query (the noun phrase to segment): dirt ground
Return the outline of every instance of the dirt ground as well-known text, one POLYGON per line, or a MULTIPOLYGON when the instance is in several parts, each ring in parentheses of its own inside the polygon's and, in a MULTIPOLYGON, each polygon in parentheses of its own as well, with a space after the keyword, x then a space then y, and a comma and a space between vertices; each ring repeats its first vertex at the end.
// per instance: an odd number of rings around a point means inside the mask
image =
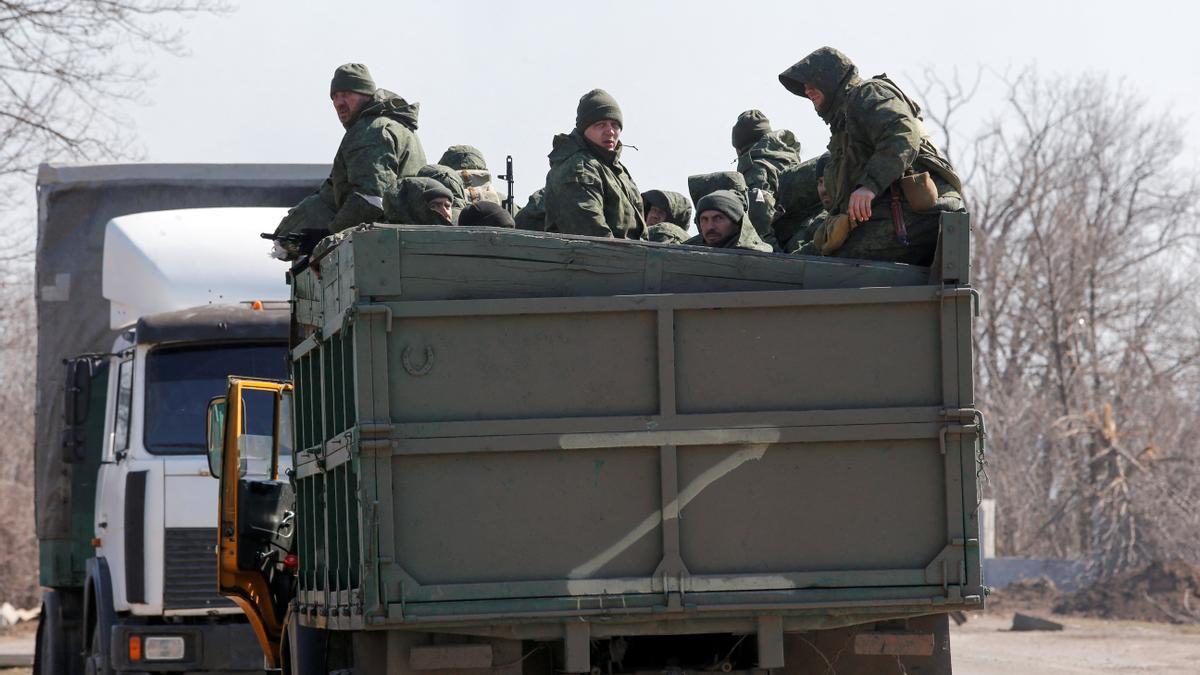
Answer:
POLYGON ((1065 624, 1064 630, 1057 632, 1011 632, 1013 610, 998 610, 969 614, 969 621, 962 626, 951 625, 951 651, 954 675, 1048 675, 1118 673, 1153 673, 1157 675, 1194 675, 1200 671, 1200 625, 1188 625, 1106 620, 1056 615, 1046 611, 1024 610, 1030 614, 1065 624))

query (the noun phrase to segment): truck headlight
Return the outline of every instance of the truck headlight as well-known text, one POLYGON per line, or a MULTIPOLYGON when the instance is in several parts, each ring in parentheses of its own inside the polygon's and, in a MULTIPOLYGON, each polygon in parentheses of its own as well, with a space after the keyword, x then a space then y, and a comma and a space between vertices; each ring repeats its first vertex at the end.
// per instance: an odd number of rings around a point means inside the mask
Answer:
POLYGON ((143 650, 144 659, 148 661, 181 660, 185 654, 185 644, 183 636, 163 636, 159 637, 145 637, 143 644, 143 650))

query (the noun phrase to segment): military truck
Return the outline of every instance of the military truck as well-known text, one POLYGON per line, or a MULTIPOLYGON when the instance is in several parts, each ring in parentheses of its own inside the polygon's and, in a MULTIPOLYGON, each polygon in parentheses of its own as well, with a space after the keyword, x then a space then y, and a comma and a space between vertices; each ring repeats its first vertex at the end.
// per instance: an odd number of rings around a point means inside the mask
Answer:
POLYGON ((983 607, 977 514, 984 420, 974 403, 970 328, 978 300, 970 284, 968 216, 946 213, 934 268, 473 228, 362 226, 327 239, 291 272, 291 374, 288 380, 236 377, 208 409, 210 470, 221 479, 219 587, 249 614, 271 663, 286 673, 575 673, 950 672, 947 613, 983 607))
POLYGON ((38 176, 37 314, 36 509, 43 602, 35 658, 39 673, 176 672, 263 672, 263 661, 254 632, 238 608, 214 592, 217 490, 204 459, 204 415, 209 397, 224 390, 228 369, 270 377, 286 374, 288 286, 259 233, 273 228, 285 210, 319 185, 326 167, 293 165, 143 165, 41 166, 38 176))

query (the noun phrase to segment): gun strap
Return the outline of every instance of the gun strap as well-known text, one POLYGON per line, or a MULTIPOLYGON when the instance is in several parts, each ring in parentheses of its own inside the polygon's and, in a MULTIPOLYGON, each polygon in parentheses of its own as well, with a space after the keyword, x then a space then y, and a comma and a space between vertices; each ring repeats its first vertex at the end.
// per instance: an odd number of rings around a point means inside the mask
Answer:
POLYGON ((903 210, 901 202, 901 188, 898 180, 891 184, 890 189, 890 201, 891 213, 897 239, 902 245, 907 246, 908 242, 907 230, 903 217, 903 210))

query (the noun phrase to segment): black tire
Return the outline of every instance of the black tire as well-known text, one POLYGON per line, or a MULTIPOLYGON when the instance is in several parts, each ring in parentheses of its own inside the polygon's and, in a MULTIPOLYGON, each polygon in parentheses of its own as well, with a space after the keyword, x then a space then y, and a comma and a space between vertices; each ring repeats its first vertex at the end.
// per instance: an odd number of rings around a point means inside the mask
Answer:
POLYGON ((89 648, 85 658, 85 675, 109 675, 110 671, 108 665, 107 654, 103 647, 99 622, 97 621, 93 627, 89 642, 89 648))

